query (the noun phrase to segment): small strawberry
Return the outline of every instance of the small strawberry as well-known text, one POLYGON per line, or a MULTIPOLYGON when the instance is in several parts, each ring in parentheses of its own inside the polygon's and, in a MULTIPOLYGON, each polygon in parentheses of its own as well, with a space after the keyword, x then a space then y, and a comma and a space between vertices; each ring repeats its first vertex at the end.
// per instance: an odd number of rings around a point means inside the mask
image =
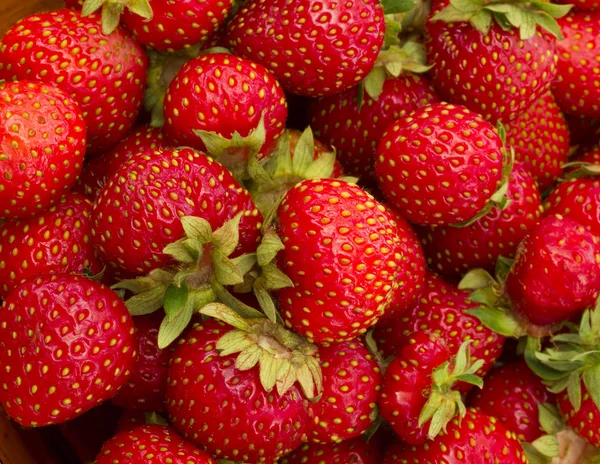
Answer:
POLYGON ((331 95, 355 86, 371 71, 383 43, 385 26, 383 10, 378 0, 363 0, 359 2, 336 2, 324 3, 319 0, 299 0, 293 3, 288 0, 251 0, 239 9, 229 24, 228 35, 229 45, 235 53, 261 64, 273 72, 286 91, 296 94, 311 96, 331 95))
MULTIPOLYGON (((13 83, 0 83, 0 218, 14 218, 30 216, 47 208, 72 187, 82 169, 86 146, 85 131, 85 124, 81 110, 63 91, 55 87, 37 82, 21 81, 13 83)), ((2 47, 0 43, 0 73, 2 73, 2 47)))
POLYGON ((545 208, 546 215, 554 216, 558 214, 576 221, 587 228, 595 235, 600 237, 600 181, 592 178, 578 178, 557 185, 546 199, 545 208))
POLYGON ((502 464, 522 464, 528 462, 515 433, 510 431, 500 422, 495 418, 469 408, 466 415, 462 420, 457 418, 449 423, 446 431, 441 433, 434 442, 419 446, 395 445, 389 450, 383 464, 424 464, 437 463, 502 464))
POLYGON ((568 391, 563 393, 557 397, 558 406, 567 424, 590 443, 594 447, 600 447, 600 408, 590 394, 583 382, 581 385, 581 402, 578 409, 574 407, 569 397, 568 391))
POLYGON ((471 406, 488 415, 496 417, 510 430, 516 433, 520 441, 532 442, 543 434, 538 415, 538 405, 545 403, 554 403, 554 395, 548 391, 541 379, 532 372, 523 360, 498 367, 491 371, 484 380, 483 389, 474 391, 470 402, 471 406))
POLYGON ((3 299, 9 292, 27 278, 50 273, 83 273, 85 269, 95 272, 100 272, 102 268, 96 257, 91 240, 91 216, 92 204, 84 197, 75 193, 67 193, 58 203, 46 211, 30 218, 18 220, 9 220, 0 225, 0 295, 3 299))
POLYGON ((595 144, 582 153, 576 160, 581 163, 589 163, 593 165, 600 165, 600 144, 595 144))
POLYGON ((204 464, 217 464, 214 460, 207 454, 181 439, 171 428, 158 425, 144 425, 132 430, 126 430, 118 433, 108 441, 104 445, 96 459, 94 464, 151 464, 161 462, 167 463, 204 464))
POLYGON ((125 305, 109 288, 85 278, 63 274, 56 274, 30 279, 12 291, 6 298, 0 310, 0 367, 5 374, 0 389, 0 400, 8 414, 20 424, 30 427, 61 423, 74 418, 114 395, 132 373, 137 356, 133 323, 125 305))
POLYGON ((343 181, 328 179, 302 181, 287 193, 278 210, 278 233, 285 247, 278 256, 282 271, 289 276, 294 286, 279 290, 281 313, 287 326, 317 343, 329 343, 350 340, 363 333, 383 315, 396 288, 396 277, 406 265, 400 256, 399 239, 395 225, 384 207, 358 186, 343 181))
POLYGON ((367 442, 362 436, 354 439, 345 441, 338 443, 314 444, 305 444, 296 449, 288 456, 282 459, 282 464, 380 464, 383 458, 383 453, 379 444, 373 441, 367 442))
POLYGON ((100 16, 95 14, 85 17, 81 17, 81 12, 68 9, 29 16, 10 28, 0 42, 0 79, 13 80, 38 80, 58 87, 69 95, 80 105, 87 127, 88 153, 101 153, 115 144, 127 133, 135 121, 142 103, 146 77, 147 59, 142 49, 127 32, 119 28, 113 34, 106 36, 100 32, 100 16))
POLYGON ((409 221, 421 224, 447 224, 468 221, 476 217, 485 208, 493 206, 490 200, 500 185, 503 178, 503 159, 502 140, 491 125, 464 107, 441 103, 437 103, 420 108, 393 123, 383 135, 379 145, 375 168, 379 186, 386 198, 409 221))

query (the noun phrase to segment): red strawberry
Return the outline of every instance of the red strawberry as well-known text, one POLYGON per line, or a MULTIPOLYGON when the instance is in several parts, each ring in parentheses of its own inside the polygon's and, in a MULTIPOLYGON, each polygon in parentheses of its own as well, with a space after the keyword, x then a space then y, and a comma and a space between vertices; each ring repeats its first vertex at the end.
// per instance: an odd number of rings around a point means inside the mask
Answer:
POLYGON ((514 149, 516 163, 524 166, 531 172, 538 183, 541 191, 548 189, 562 172, 562 165, 566 162, 569 151, 569 130, 564 117, 551 93, 547 93, 527 108, 515 119, 506 124, 506 134, 507 146, 514 149))
POLYGON ((283 272, 287 274, 293 283, 293 287, 284 288, 279 291, 281 312, 286 325, 311 340, 321 343, 339 342, 352 339, 364 332, 383 315, 396 288, 396 277, 404 264, 400 255, 399 238, 391 217, 373 197, 354 184, 330 179, 319 179, 303 181, 287 193, 279 208, 278 217, 278 232, 285 247, 278 256, 283 272))
POLYGON ((510 175, 506 196, 510 202, 502 211, 497 205, 487 214, 470 225, 463 227, 442 226, 424 227, 417 229, 422 238, 429 265, 435 271, 445 275, 457 276, 471 269, 478 268, 493 270, 499 256, 513 257, 518 245, 525 236, 538 222, 542 210, 540 194, 534 179, 522 166, 516 165, 510 175))
POLYGON ((146 413, 142 411, 138 410, 124 410, 120 416, 118 421, 117 428, 117 432, 120 432, 124 430, 132 430, 140 426, 146 424, 146 413))
POLYGON ((323 391, 321 399, 315 407, 315 413, 320 420, 312 429, 311 440, 318 443, 339 442, 359 436, 369 428, 373 422, 380 388, 383 378, 378 365, 362 342, 357 339, 349 342, 336 343, 319 349, 319 354, 323 376, 323 391))
POLYGON ((114 395, 132 373, 137 355, 133 323, 125 305, 109 288, 85 278, 63 274, 57 274, 28 280, 9 294, 0 310, 0 367, 5 374, 0 390, 0 400, 8 414, 19 423, 26 426, 40 426, 64 422, 74 418, 114 395))
POLYGON ((48 210, 28 219, 5 221, 0 228, 0 298, 4 298, 8 293, 25 279, 35 276, 51 273, 83 273, 85 268, 93 272, 100 272, 102 267, 96 258, 94 249, 91 242, 91 216, 92 204, 83 196, 73 193, 67 193, 59 202, 48 210))
POLYGON ((169 141, 175 144, 190 146, 203 150, 207 149, 202 139, 195 131, 199 130, 214 133, 225 138, 231 138, 235 132, 244 137, 249 135, 259 124, 263 115, 266 134, 261 149, 261 154, 264 155, 273 149, 276 141, 283 132, 287 113, 287 106, 284 93, 279 84, 264 67, 243 58, 223 53, 203 55, 186 63, 170 84, 164 101, 165 133, 169 141))
POLYGON ((151 464, 161 462, 167 463, 204 464, 217 464, 210 456, 182 439, 170 428, 158 425, 146 425, 130 430, 126 430, 118 433, 112 438, 106 442, 95 461, 96 464, 151 464))
POLYGON ((492 370, 484 380, 484 388, 475 391, 471 400, 471 406, 488 415, 496 417, 510 430, 516 433, 519 440, 529 442, 533 442, 543 434, 538 415, 538 405, 545 403, 554 403, 554 395, 548 391, 541 379, 532 372, 524 361, 513 362, 492 370))
POLYGON ((310 123, 317 137, 321 138, 336 149, 337 156, 348 175, 359 176, 362 184, 375 184, 374 165, 377 146, 386 128, 393 122, 418 108, 439 100, 426 78, 416 74, 406 74, 399 77, 386 79, 382 92, 377 100, 365 94, 361 107, 358 103, 359 88, 354 88, 339 94, 315 100, 310 106, 310 123))
POLYGON ((583 163, 589 163, 595 165, 600 165, 600 144, 598 144, 593 146, 587 150, 580 156, 575 160, 583 163))
POLYGON ((340 443, 314 444, 304 444, 291 453, 288 457, 283 458, 282 464, 358 464, 380 464, 383 458, 383 453, 381 447, 376 443, 372 441, 368 443, 361 436, 352 440, 344 441, 340 443))
MULTIPOLYGON (((72 187, 82 169, 85 146, 85 125, 81 110, 63 91, 51 86, 36 82, 22 81, 13 83, 0 84, 0 218, 26 217, 46 209, 72 187)), ((2 47, 0 43, 0 75, 2 72, 2 47)))
POLYGON ((0 79, 15 80, 29 79, 37 80, 58 86, 74 99, 81 107, 87 127, 88 152, 99 153, 111 147, 127 133, 135 121, 142 102, 146 78, 147 59, 142 49, 128 33, 119 28, 113 34, 106 36, 100 32, 100 16, 95 14, 85 17, 78 11, 64 9, 57 11, 29 16, 12 27, 3 37, 0 46, 0 79))
POLYGON ((379 186, 388 200, 409 221, 421 224, 442 224, 457 223, 470 220, 484 208, 500 185, 503 175, 502 141, 491 125, 464 107, 440 103, 418 109, 391 125, 383 135, 379 145, 375 168, 379 186))
POLYGON ((558 21, 565 39, 557 42, 558 68, 557 76, 553 88, 553 92, 562 110, 578 116, 592 118, 600 116, 600 82, 594 69, 600 58, 597 51, 600 46, 600 13, 574 10, 558 21))
POLYGON ((106 183, 108 179, 129 157, 140 152, 151 149, 159 149, 168 148, 168 144, 164 138, 161 129, 154 128, 147 126, 141 126, 133 130, 112 149, 87 161, 80 176, 77 180, 74 190, 87 196, 91 199, 95 199, 106 183))
POLYGON ((506 292, 514 310, 529 322, 536 325, 549 325, 561 322, 579 314, 585 309, 593 305, 600 290, 600 245, 597 238, 583 226, 574 220, 558 215, 553 215, 542 219, 520 244, 513 264, 506 280, 506 292))
POLYGON ((158 333, 162 318, 160 314, 155 313, 150 315, 134 317, 133 321, 135 325, 138 345, 137 349, 139 357, 131 376, 112 401, 116 405, 125 409, 140 410, 150 412, 161 411, 165 409, 165 391, 167 383, 168 365, 171 354, 169 350, 162 350, 158 348, 158 333))
POLYGON ((581 436, 587 439, 591 446, 600 447, 600 410, 593 400, 583 382, 581 385, 581 404, 578 410, 574 408, 570 400, 567 391, 557 397, 558 405, 561 412, 568 426, 575 430, 581 436))
POLYGON ((260 63, 273 72, 286 91, 296 94, 311 96, 333 95, 356 85, 371 71, 383 43, 385 26, 383 9, 377 0, 363 0, 359 2, 340 2, 324 3, 319 0, 298 0, 292 4, 287 0, 251 0, 237 12, 229 24, 228 37, 230 46, 235 53, 260 63))
POLYGON ((547 198, 545 206, 546 214, 551 216, 558 214, 567 217, 576 221, 587 228, 595 235, 600 237, 600 181, 589 178, 582 178, 580 179, 574 179, 556 186, 547 198))
POLYGON ((462 462, 472 464, 519 464, 529 462, 519 443, 515 433, 510 431, 500 422, 494 418, 472 409, 468 409, 467 416, 461 420, 455 418, 448 426, 447 431, 441 434, 434 442, 419 446, 395 445, 389 450, 383 464, 421 464, 440 463, 457 464, 462 462))
POLYGON ((298 387, 293 386, 282 395, 275 391, 268 392, 262 387, 257 368, 238 370, 235 355, 219 353, 216 347, 222 336, 230 332, 230 328, 217 321, 211 320, 194 326, 180 342, 171 359, 167 392, 167 405, 171 421, 179 432, 220 459, 259 463, 270 463, 299 446, 309 430, 311 419, 309 408, 298 387))

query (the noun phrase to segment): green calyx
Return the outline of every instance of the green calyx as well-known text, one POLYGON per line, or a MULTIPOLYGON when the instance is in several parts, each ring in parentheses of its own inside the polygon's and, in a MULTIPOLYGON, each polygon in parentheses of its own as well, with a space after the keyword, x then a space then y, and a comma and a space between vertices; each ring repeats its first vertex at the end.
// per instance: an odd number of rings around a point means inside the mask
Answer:
POLYGON ((561 165, 563 169, 571 168, 575 168, 574 170, 564 175, 563 178, 565 181, 573 179, 586 178, 592 178, 597 177, 600 173, 600 165, 584 162, 579 162, 575 161, 561 165))
POLYGON ((243 371, 251 369, 258 365, 261 384, 267 393, 275 389, 279 395, 284 395, 297 381, 307 399, 314 400, 318 398, 323 389, 321 368, 317 359, 317 348, 298 335, 264 317, 245 319, 232 309, 221 303, 211 303, 200 310, 203 315, 212 317, 235 327, 218 340, 216 347, 222 357, 238 353, 235 367, 243 371))
POLYGON ((518 28, 521 40, 527 40, 534 36, 538 26, 550 33, 559 39, 563 38, 560 28, 556 20, 568 13, 573 5, 558 5, 540 0, 495 0, 490 1, 480 0, 450 0, 450 4, 432 17, 432 21, 457 22, 469 22, 475 29, 484 34, 488 33, 493 22, 497 23, 503 30, 518 28))
POLYGON ((466 414, 466 409, 459 391, 452 390, 457 381, 465 382, 481 388, 483 384, 483 380, 475 374, 483 365, 483 359, 472 362, 469 348, 470 340, 462 344, 452 363, 447 362, 435 369, 432 375, 432 385, 429 397, 421 412, 418 423, 420 427, 429 422, 428 437, 433 440, 441 431, 446 429, 447 424, 457 415, 462 419, 466 414))
POLYGON ((82 9, 82 16, 87 16, 102 8, 102 17, 101 21, 103 34, 107 35, 111 33, 118 27, 121 15, 126 8, 133 13, 147 20, 151 20, 153 16, 153 12, 148 0, 85 0, 82 9))

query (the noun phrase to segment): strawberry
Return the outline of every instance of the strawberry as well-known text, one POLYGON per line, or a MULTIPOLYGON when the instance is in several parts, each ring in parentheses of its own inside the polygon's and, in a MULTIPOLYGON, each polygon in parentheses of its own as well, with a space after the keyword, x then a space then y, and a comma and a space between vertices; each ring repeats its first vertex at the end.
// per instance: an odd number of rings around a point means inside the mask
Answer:
POLYGON ((131 376, 112 401, 116 405, 125 409, 146 411, 150 412, 161 411, 165 409, 165 393, 167 382, 169 360, 171 354, 169 350, 162 350, 158 348, 158 332, 162 320, 158 313, 134 317, 133 321, 136 329, 137 347, 139 357, 131 376))
MULTIPOLYGON (((85 136, 85 124, 81 110, 63 91, 55 87, 37 82, 22 81, 20 82, 0 84, 0 205, 0 218, 14 218, 30 216, 47 208, 56 201, 73 186, 82 168, 86 145, 85 136)), ((2 48, 0 44, 0 73, 2 73, 2 48)))
POLYGON ((95 14, 85 17, 78 11, 63 9, 27 17, 9 29, 2 39, 0 46, 0 79, 13 80, 37 80, 60 87, 80 105, 87 127, 88 153, 101 153, 119 141, 129 130, 135 121, 142 102, 146 78, 147 59, 142 49, 128 33, 120 28, 107 37, 100 32, 100 16, 95 14))
POLYGON ((0 298, 4 298, 9 292, 27 278, 50 273, 81 273, 86 269, 95 272, 101 271, 102 267, 96 258, 91 239, 91 216, 92 204, 84 197, 75 193, 67 193, 58 203, 46 211, 30 218, 18 220, 7 220, 0 227, 0 298))
POLYGON ((589 163, 593 165, 600 165, 600 144, 596 144, 585 151, 582 155, 578 157, 576 161, 583 163, 589 163))
POLYGON ((593 12, 579 11, 574 10, 558 21, 565 40, 557 41, 558 62, 557 67, 558 71, 553 88, 553 92, 562 110, 577 116, 592 118, 600 116, 600 106, 597 102, 600 98, 600 83, 594 70, 594 66, 598 61, 599 57, 596 50, 600 47, 600 14, 593 12))
POLYGON ((359 437, 354 439, 345 441, 338 443, 314 444, 305 444, 296 449, 287 457, 283 458, 282 464, 320 464, 324 463, 331 464, 380 464, 383 457, 382 449, 374 441, 366 442, 364 438, 359 437))
POLYGON ((446 430, 433 442, 418 446, 412 446, 400 444, 392 446, 385 457, 384 464, 401 464, 458 463, 463 462, 473 464, 514 464, 527 463, 528 461, 518 441, 515 433, 509 430, 495 418, 484 414, 473 409, 468 409, 466 417, 461 420, 457 418, 451 421, 446 430))
POLYGON ((557 397, 557 402, 560 410, 568 426, 575 430, 579 435, 583 437, 594 447, 600 447, 600 408, 590 394, 583 382, 581 385, 581 403, 578 409, 573 406, 570 400, 567 391, 557 397))
POLYGON ((285 90, 292 93, 314 97, 334 94, 355 86, 371 71, 383 43, 385 26, 383 9, 377 0, 363 0, 359 2, 342 2, 324 3, 319 0, 298 0, 291 4, 288 0, 251 0, 241 7, 229 23, 228 38, 230 47, 237 54, 261 64, 273 72, 285 90))
POLYGON ((520 441, 532 442, 543 434, 538 415, 538 404, 549 403, 554 403, 554 395, 548 391, 541 379, 532 372, 524 361, 518 361, 498 367, 491 371, 484 380, 483 389, 474 391, 470 402, 471 406, 488 415, 495 417, 511 431, 516 433, 520 441))
POLYGON ((535 181, 523 166, 517 165, 510 174, 506 196, 509 201, 508 206, 502 210, 497 205, 487 214, 470 225, 463 227, 442 226, 422 227, 417 229, 422 239, 429 266, 435 271, 448 276, 457 276, 471 269, 480 267, 492 271, 499 256, 513 257, 518 245, 525 236, 538 222, 542 211, 540 194, 535 181))
POLYGON ((112 149, 102 154, 89 159, 84 166, 81 174, 77 180, 74 190, 89 197, 90 199, 94 200, 102 189, 111 175, 130 157, 135 154, 150 149, 160 149, 169 147, 160 129, 154 128, 147 126, 140 126, 135 128, 112 149))
POLYGON ((442 98, 450 102, 466 106, 471 110, 482 115, 486 120, 507 122, 515 118, 539 98, 547 93, 557 72, 555 38, 551 34, 559 35, 554 17, 563 16, 570 7, 554 5, 546 8, 541 2, 514 2, 497 5, 473 2, 461 3, 455 0, 436 3, 433 13, 426 25, 427 37, 426 45, 428 61, 434 65, 431 71, 433 86, 442 98))
POLYGON ((491 125, 464 107, 441 103, 437 103, 420 108, 392 124, 383 135, 378 148, 375 170, 380 188, 387 199, 409 221, 421 224, 444 224, 464 222, 474 218, 481 210, 492 206, 490 200, 500 185, 503 177, 502 141, 491 125))
POLYGON ((120 432, 124 430, 132 430, 140 426, 146 424, 146 413, 142 411, 138 410, 123 410, 118 420, 117 427, 117 432, 120 432))
POLYGON ((145 425, 134 429, 122 431, 106 442, 96 459, 94 464, 112 464, 116 463, 127 464, 150 464, 160 462, 168 463, 203 464, 217 464, 214 460, 207 454, 181 439, 171 428, 158 425, 145 425))
POLYGON ((374 164, 377 146, 386 128, 395 121, 420 107, 440 101, 424 76, 416 74, 405 74, 395 78, 386 79, 380 96, 375 99, 366 94, 363 103, 359 105, 360 89, 356 87, 341 93, 316 100, 310 105, 310 123, 317 137, 321 138, 336 149, 337 155, 347 174, 360 177, 361 183, 370 185, 375 183, 374 164))
POLYGON ((319 352, 323 376, 323 391, 321 400, 315 407, 315 413, 319 419, 318 424, 312 429, 311 440, 318 443, 339 442, 356 437, 366 431, 372 424, 382 381, 382 375, 378 364, 373 358, 366 347, 360 340, 356 339, 352 341, 332 344, 327 347, 320 347, 319 352))
POLYGON ((587 228, 596 236, 600 236, 600 181, 592 178, 583 178, 579 179, 574 179, 557 185, 546 199, 545 207, 546 215, 554 216, 558 214, 576 221, 587 228))
POLYGON ((538 99, 524 110, 517 118, 507 123, 505 127, 506 133, 507 146, 514 149, 516 163, 524 166, 531 172, 538 183, 541 191, 548 189, 562 172, 562 165, 566 162, 569 151, 569 131, 566 121, 555 100, 551 93, 547 93, 538 99))
POLYGON ((6 298, 0 310, 0 367, 5 374, 0 390, 0 400, 8 414, 19 423, 26 426, 40 426, 59 423, 72 419, 113 396, 131 375, 137 355, 133 323, 125 305, 109 288, 85 278, 63 274, 56 274, 30 279, 12 291, 6 298))
POLYGON ((207 150, 202 134, 211 133, 226 139, 232 138, 235 132, 244 138, 258 127, 264 117, 264 137, 257 149, 263 156, 274 148, 275 143, 282 133, 287 115, 287 106, 284 93, 279 84, 263 66, 242 58, 223 53, 208 53, 186 63, 177 74, 169 86, 164 102, 165 134, 171 143, 193 147, 203 150, 207 150))
POLYGON ((281 289, 279 293, 281 312, 287 326, 317 343, 329 343, 350 340, 363 333, 383 315, 396 288, 396 277, 404 264, 399 253, 399 238, 391 217, 373 197, 354 184, 329 178, 303 181, 287 193, 278 210, 278 233, 285 247, 278 256, 283 272, 291 279, 293 286, 281 289))

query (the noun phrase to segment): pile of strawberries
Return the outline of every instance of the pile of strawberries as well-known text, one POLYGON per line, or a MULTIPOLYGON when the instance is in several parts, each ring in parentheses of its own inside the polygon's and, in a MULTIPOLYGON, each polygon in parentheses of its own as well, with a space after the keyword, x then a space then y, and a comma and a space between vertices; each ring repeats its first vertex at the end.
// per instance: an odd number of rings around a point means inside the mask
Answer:
POLYGON ((575 6, 534 0, 148 0, 67 0, 67 9, 31 15, 9 28, 0 43, 0 402, 7 414, 22 427, 34 428, 80 421, 111 403, 123 411, 118 424, 99 421, 98 434, 115 433, 84 459, 100 464, 186 463, 384 464, 551 464, 600 463, 600 178, 600 4, 595 0, 577 0, 575 6))

